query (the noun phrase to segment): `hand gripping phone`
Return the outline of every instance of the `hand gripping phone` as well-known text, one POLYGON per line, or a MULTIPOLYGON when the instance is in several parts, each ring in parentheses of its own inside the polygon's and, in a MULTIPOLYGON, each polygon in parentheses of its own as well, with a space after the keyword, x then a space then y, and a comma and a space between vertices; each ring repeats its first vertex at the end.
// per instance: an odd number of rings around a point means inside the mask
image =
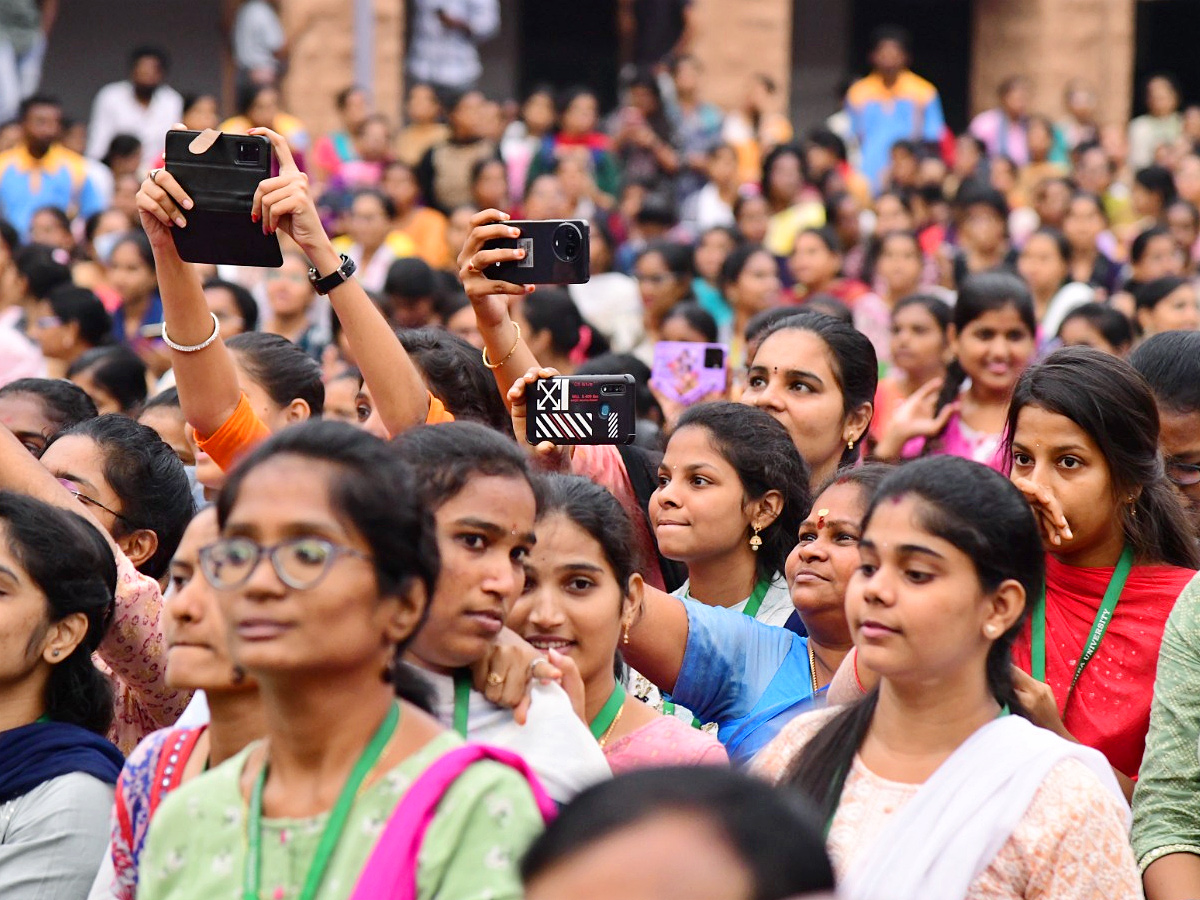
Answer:
POLYGON ((524 258, 494 264, 483 269, 483 274, 489 279, 521 284, 567 284, 586 283, 590 276, 590 239, 589 225, 586 220, 514 220, 503 223, 521 230, 517 238, 495 238, 486 242, 483 249, 521 249, 525 251, 524 258))
POLYGON ((527 400, 527 442, 535 445, 544 441, 565 445, 632 444, 636 434, 635 387, 633 375, 561 376, 537 380, 530 385, 527 400))
POLYGON ((271 176, 273 155, 270 143, 264 136, 220 134, 207 146, 200 132, 171 130, 166 134, 165 167, 194 202, 193 209, 185 211, 186 227, 171 229, 179 256, 186 262, 264 267, 281 267, 282 257, 277 236, 263 234, 261 222, 251 220, 253 198, 259 182, 271 176))

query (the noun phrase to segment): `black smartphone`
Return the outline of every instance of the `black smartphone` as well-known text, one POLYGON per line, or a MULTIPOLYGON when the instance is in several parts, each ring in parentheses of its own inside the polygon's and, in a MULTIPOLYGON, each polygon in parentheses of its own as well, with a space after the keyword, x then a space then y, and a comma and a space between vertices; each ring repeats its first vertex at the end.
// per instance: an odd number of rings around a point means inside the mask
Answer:
POLYGON ((535 381, 528 388, 526 439, 531 445, 546 441, 564 445, 632 444, 636 433, 635 384, 633 375, 557 376, 535 381))
POLYGON ((521 231, 519 237, 493 239, 486 242, 483 249, 524 249, 525 258, 494 264, 485 268, 482 272, 490 279, 522 284, 569 284, 586 283, 590 276, 590 238, 589 225, 586 220, 514 220, 504 223, 521 231))
POLYGON ((251 220, 253 198, 258 184, 272 174, 273 153, 270 142, 263 136, 220 134, 212 144, 201 152, 193 152, 192 145, 201 132, 172 130, 166 134, 165 167, 194 202, 193 209, 184 211, 187 227, 171 229, 180 258, 188 262, 265 267, 281 267, 282 257, 277 236, 263 234, 261 222, 251 220))

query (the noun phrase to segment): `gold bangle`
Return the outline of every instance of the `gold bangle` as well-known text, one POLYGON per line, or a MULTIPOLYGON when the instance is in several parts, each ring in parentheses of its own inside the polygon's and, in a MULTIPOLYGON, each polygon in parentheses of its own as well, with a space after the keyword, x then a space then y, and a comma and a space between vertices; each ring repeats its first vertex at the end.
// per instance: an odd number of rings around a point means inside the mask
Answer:
POLYGON ((516 331, 516 336, 512 347, 504 358, 498 363, 493 364, 489 362, 486 347, 482 352, 482 359, 484 366, 490 370, 494 370, 498 369, 506 363, 514 354, 521 340, 522 336, 521 329, 519 323, 514 320, 512 322, 516 331))

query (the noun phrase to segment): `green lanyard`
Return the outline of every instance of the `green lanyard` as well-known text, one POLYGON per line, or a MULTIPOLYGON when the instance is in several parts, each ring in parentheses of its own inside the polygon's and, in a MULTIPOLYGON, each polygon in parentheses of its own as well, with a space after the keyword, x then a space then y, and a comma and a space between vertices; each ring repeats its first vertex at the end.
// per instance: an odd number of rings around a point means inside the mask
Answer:
POLYGON ((610 696, 595 718, 591 721, 589 726, 591 733, 596 740, 600 740, 612 725, 621 709, 626 697, 626 692, 623 686, 617 681, 610 696))
MULTIPOLYGON (((753 592, 747 600, 743 611, 744 615, 753 618, 756 616, 769 589, 771 582, 765 579, 756 584, 753 592)), ((685 595, 685 599, 694 600, 689 591, 685 595)))
POLYGON ((770 582, 765 579, 757 584, 753 592, 750 596, 743 611, 745 615, 751 618, 755 618, 770 587, 770 582))
MULTIPOLYGON (((392 703, 384 719, 355 764, 330 814, 313 857, 298 900, 312 900, 316 894, 345 827, 358 792, 370 771, 378 761, 396 729, 399 718, 399 704, 392 703)), ((262 856, 262 797, 267 774, 266 760, 253 785, 248 813, 247 831, 248 849, 244 871, 243 900, 260 900, 262 856)))
POLYGON ((468 734, 469 704, 472 684, 469 672, 461 670, 454 675, 454 701, 453 724, 454 730, 466 740, 468 734))
MULTIPOLYGON (((1134 554, 1132 546, 1126 544, 1114 570, 1075 669, 1074 675, 1067 692, 1068 701, 1084 669, 1097 651, 1105 634, 1132 567, 1134 554)), ((1046 595, 1044 590, 1033 607, 1031 629, 1031 673, 1033 678, 1044 683, 1046 679, 1046 595)))

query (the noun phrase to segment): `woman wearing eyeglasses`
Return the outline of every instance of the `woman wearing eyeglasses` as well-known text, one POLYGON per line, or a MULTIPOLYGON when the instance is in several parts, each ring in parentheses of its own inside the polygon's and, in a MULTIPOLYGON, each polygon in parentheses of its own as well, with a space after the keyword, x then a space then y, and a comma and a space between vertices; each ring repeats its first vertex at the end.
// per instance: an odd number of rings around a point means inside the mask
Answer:
POLYGON ((97 666, 112 678, 115 690, 115 716, 109 737, 126 753, 150 732, 174 724, 188 703, 190 693, 167 687, 163 675, 162 584, 171 558, 192 515, 192 497, 186 473, 177 455, 153 430, 121 415, 110 414, 88 419, 57 435, 41 454, 40 465, 6 429, 0 428, 0 488, 18 491, 85 516, 104 535, 112 551, 119 572, 113 623, 97 652, 97 666))
POLYGON ((231 476, 217 505, 222 537, 199 551, 203 577, 216 588, 229 630, 231 655, 259 682, 267 737, 166 797, 152 822, 139 867, 138 900, 184 900, 233 896, 376 900, 402 895, 446 898, 521 897, 515 862, 543 823, 534 793, 514 757, 505 765, 462 755, 461 740, 422 709, 423 685, 410 669, 396 663, 426 618, 439 563, 433 524, 418 503, 411 473, 384 443, 352 426, 324 421, 284 430, 250 454, 231 476), (402 829, 428 816, 428 828, 405 843, 402 829), (445 797, 440 806, 420 802, 416 784, 445 797), (449 774, 431 766, 450 765, 449 774))

